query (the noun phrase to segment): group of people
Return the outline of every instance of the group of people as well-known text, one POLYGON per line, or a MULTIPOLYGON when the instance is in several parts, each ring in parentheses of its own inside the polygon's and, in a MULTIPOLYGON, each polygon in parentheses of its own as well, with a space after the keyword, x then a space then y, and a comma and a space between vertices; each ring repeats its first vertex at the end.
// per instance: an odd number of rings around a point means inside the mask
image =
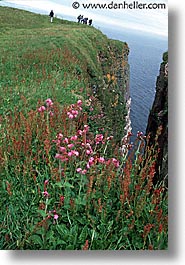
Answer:
POLYGON ((87 20, 89 19, 86 17, 84 19, 83 15, 80 15, 77 17, 78 23, 87 24, 89 24, 91 27, 92 23, 92 19, 87 20))
MULTIPOLYGON (((76 18, 78 19, 78 23, 87 24, 89 24, 91 27, 92 23, 92 19, 88 19, 86 16, 84 19, 83 15, 80 15, 76 18)), ((49 14, 51 23, 53 22, 54 14, 53 10, 51 10, 49 14)))

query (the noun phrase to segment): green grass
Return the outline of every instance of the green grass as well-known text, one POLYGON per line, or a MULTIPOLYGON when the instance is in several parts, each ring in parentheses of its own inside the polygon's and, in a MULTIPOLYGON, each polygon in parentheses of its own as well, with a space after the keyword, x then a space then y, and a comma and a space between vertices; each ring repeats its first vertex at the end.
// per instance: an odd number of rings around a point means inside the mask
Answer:
MULTIPOLYGON (((99 100, 105 115, 105 119, 104 126, 110 129, 113 126, 119 127, 122 124, 120 131, 124 128, 124 117, 126 114, 124 100, 112 110, 112 105, 117 92, 123 100, 125 91, 120 92, 116 83, 111 85, 107 83, 107 74, 117 75, 117 66, 115 63, 121 56, 125 62, 125 67, 129 64, 127 55, 128 49, 127 44, 114 40, 110 40, 97 29, 84 25, 55 18, 54 23, 51 24, 48 16, 33 14, 29 12, 4 7, 0 7, 0 14, 1 35, 0 44, 0 90, 1 94, 0 101, 0 115, 6 114, 15 107, 21 110, 24 109, 25 99, 27 108, 32 109, 38 100, 43 100, 50 97, 58 101, 63 104, 70 104, 80 97, 87 99, 87 95, 92 95, 92 85, 100 87, 96 95, 99 100), (105 91, 101 89, 108 87, 105 91), (117 91, 112 94, 112 90, 117 91), (123 117, 120 123, 120 117, 123 117), (116 121, 113 125, 112 121, 116 121)), ((119 142, 121 135, 117 135, 119 142)))
MULTIPOLYGON (((127 152, 123 155, 118 144, 122 138, 126 112, 124 101, 125 85, 120 90, 117 81, 120 65, 120 58, 123 69, 128 70, 128 47, 126 43, 110 40, 98 30, 88 26, 57 19, 51 24, 48 16, 43 16, 24 11, 8 8, 0 7, 0 161, 0 249, 7 249, 90 250, 112 250, 167 249, 167 194, 161 182, 155 188, 152 184, 155 162, 158 149, 158 144, 147 150, 147 155, 143 151, 145 139, 140 135, 134 146, 130 145, 129 136, 123 140, 127 152), (92 95, 92 85, 97 85, 97 95, 92 95), (78 113, 77 117, 69 118, 69 114, 72 110, 78 113), (46 98, 52 98, 53 104, 47 107, 46 98), (43 112, 39 110, 41 106, 46 108, 43 112), (67 148, 63 152, 60 147, 67 148)), ((125 76, 124 82, 129 76, 125 76)))

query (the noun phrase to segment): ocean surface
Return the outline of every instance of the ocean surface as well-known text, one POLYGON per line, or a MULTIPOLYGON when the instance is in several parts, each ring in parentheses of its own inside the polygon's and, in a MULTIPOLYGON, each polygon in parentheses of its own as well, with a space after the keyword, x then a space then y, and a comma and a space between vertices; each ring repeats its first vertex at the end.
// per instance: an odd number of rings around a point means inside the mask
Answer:
MULTIPOLYGON (((156 80, 159 73, 160 64, 162 61, 162 56, 164 52, 168 50, 168 45, 167 38, 161 37, 156 36, 158 35, 143 34, 136 31, 115 27, 107 26, 107 24, 99 24, 97 27, 105 34, 110 38, 119 40, 127 42, 130 49, 129 57, 130 71, 130 93, 132 101, 131 106, 131 121, 132 131, 135 136, 139 130, 145 133, 146 128, 149 114, 155 96, 155 92, 156 80)), ((47 12, 37 9, 24 6, 20 8, 37 13, 47 14, 47 12)), ((18 8, 19 6, 13 4, 9 4, 0 2, 0 5, 6 5, 18 8)), ((68 20, 75 20, 69 17, 68 20)), ((124 24, 124 17, 123 22, 124 24)))

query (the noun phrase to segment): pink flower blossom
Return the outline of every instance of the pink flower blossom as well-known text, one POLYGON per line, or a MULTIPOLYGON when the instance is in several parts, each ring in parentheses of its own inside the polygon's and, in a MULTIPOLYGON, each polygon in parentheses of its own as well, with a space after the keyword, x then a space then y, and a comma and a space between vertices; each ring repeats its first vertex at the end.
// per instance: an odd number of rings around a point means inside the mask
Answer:
POLYGON ((66 152, 66 148, 64 147, 60 147, 59 149, 62 153, 66 152))
POLYGON ((82 168, 78 168, 75 170, 79 173, 82 172, 82 168))
POLYGON ((54 214, 54 218, 56 221, 59 217, 58 214, 54 214))
POLYGON ((97 134, 95 138, 96 144, 98 144, 103 141, 103 135, 101 134, 97 134))
POLYGON ((68 151, 68 156, 71 157, 73 156, 73 152, 71 150, 69 153, 68 151))
POLYGON ((63 134, 61 133, 58 134, 58 138, 60 141, 63 137, 63 134))
POLYGON ((51 111, 50 110, 49 114, 52 118, 54 115, 55 114, 51 111))
POLYGON ((77 151, 73 151, 73 153, 75 156, 79 156, 79 152, 77 151))
POLYGON ((45 180, 44 183, 46 186, 49 182, 49 180, 45 180))
POLYGON ((112 161, 115 167, 119 167, 119 161, 117 159, 113 158, 112 157, 112 161))
POLYGON ((38 108, 38 112, 44 112, 46 110, 45 106, 40 106, 42 107, 38 108))
POLYGON ((64 143, 68 144, 69 142, 68 138, 66 138, 63 140, 63 144, 64 143))
POLYGON ((83 135, 83 131, 82 130, 78 130, 78 133, 81 137, 83 135))
POLYGON ((87 171, 86 169, 82 170, 81 174, 82 173, 84 176, 87 172, 87 171))
POLYGON ((47 100, 46 98, 46 102, 45 100, 47 107, 51 107, 53 104, 52 100, 49 98, 47 100))
POLYGON ((93 152, 90 150, 86 150, 86 154, 89 155, 93 152))
POLYGON ((94 158, 92 157, 90 157, 88 162, 87 165, 88 170, 94 163, 94 158))
POLYGON ((63 156, 61 156, 60 160, 64 162, 69 160, 67 157, 63 156))
POLYGON ((44 197, 49 197, 49 193, 46 191, 43 192, 44 197))
POLYGON ((103 163, 101 164, 105 163, 105 161, 104 157, 101 157, 98 159, 99 163, 103 163))
POLYGON ((78 136, 76 135, 74 136, 73 136, 69 139, 72 141, 76 141, 78 138, 78 136))
POLYGON ((112 140, 113 138, 113 136, 109 136, 108 138, 107 136, 107 140, 112 140))
POLYGON ((61 159, 62 155, 57 153, 55 156, 56 159, 61 159))
POLYGON ((59 159, 64 162, 70 160, 65 156, 60 154, 56 154, 55 157, 57 159, 59 159))
POLYGON ((78 106, 81 106, 82 104, 82 100, 78 100, 77 103, 78 106))
POLYGON ((94 157, 90 157, 89 160, 90 164, 91 163, 94 161, 94 157))
POLYGON ((74 146, 74 144, 68 144, 68 146, 67 144, 68 148, 72 149, 74 146))
POLYGON ((89 126, 88 125, 84 125, 84 129, 87 130, 89 129, 89 126))
POLYGON ((68 115, 69 119, 73 119, 74 117, 74 115, 70 114, 68 115))
POLYGON ((76 110, 72 110, 71 112, 74 116, 78 115, 78 111, 76 110))

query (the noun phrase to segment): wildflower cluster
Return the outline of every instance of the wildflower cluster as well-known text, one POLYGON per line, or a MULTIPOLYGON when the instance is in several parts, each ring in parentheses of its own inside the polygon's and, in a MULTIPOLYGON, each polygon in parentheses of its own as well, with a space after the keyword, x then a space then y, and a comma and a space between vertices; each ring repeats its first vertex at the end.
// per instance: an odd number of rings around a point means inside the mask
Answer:
POLYGON ((53 116, 52 108, 53 106, 53 101, 49 98, 45 100, 45 105, 43 105, 38 108, 38 112, 41 113, 45 112, 46 110, 48 112, 50 116, 53 116))
POLYGON ((77 117, 79 113, 80 110, 81 112, 82 108, 82 100, 77 100, 79 101, 75 104, 72 104, 69 108, 67 114, 69 119, 72 119, 77 118, 77 117))
POLYGON ((81 99, 68 107, 60 108, 51 99, 47 99, 44 104, 35 111, 30 111, 26 118, 21 112, 13 119, 6 119, 7 124, 6 131, 1 131, 4 136, 1 154, 4 180, 1 191, 5 206, 3 212, 6 213, 6 218, 2 218, 2 248, 31 249, 79 249, 83 250, 108 249, 165 249, 167 245, 167 197, 162 183, 154 187, 153 182, 158 145, 149 147, 144 154, 145 142, 145 137, 140 131, 134 144, 130 144, 131 133, 122 138, 122 147, 117 145, 113 136, 100 130, 92 130, 82 106, 86 105, 81 99), (20 212, 29 212, 30 220, 27 214, 20 216, 20 212), (48 115, 51 111, 55 114, 48 119, 48 115), (22 229, 18 230, 19 223, 23 223, 22 229), (12 221, 10 226, 10 217, 12 221))

